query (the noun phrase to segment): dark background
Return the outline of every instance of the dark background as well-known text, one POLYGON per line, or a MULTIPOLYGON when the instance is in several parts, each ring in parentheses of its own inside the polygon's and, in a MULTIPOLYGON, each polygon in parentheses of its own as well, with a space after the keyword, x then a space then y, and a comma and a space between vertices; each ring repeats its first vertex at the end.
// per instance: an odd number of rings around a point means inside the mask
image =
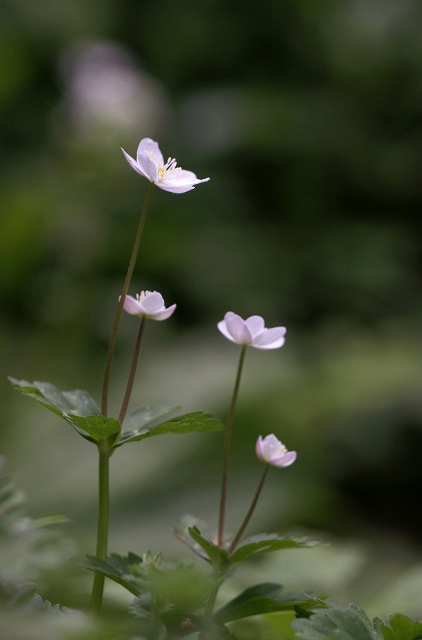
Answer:
MULTIPOLYGON (((334 545, 282 565, 288 580, 321 589, 340 599, 353 598, 379 615, 401 607, 414 614, 422 611, 414 595, 422 589, 420 492, 422 477, 421 326, 422 8, 418 0, 276 0, 246 1, 143 0, 2 0, 0 7, 0 248, 1 446, 9 468, 27 492, 32 515, 64 509, 72 520, 68 529, 84 550, 92 550, 95 525, 96 450, 51 415, 11 391, 5 376, 52 381, 60 389, 87 388, 98 400, 110 328, 148 183, 126 165, 119 147, 134 155, 141 137, 158 140, 164 155, 211 181, 182 196, 155 191, 131 290, 156 289, 179 308, 170 322, 148 324, 132 404, 173 403, 226 416, 239 350, 219 336, 215 326, 227 310, 264 316, 268 326, 286 325, 288 340, 281 351, 248 353, 235 424, 228 527, 236 530, 262 471, 253 453, 256 436, 273 432, 299 455, 291 469, 273 471, 249 533, 270 530, 309 533, 334 545)), ((197 513, 215 527, 222 441, 219 434, 150 439, 118 451, 112 461, 112 550, 122 552, 166 549, 174 558, 185 551, 172 541, 171 524, 186 511, 197 513)), ((118 413, 137 325, 127 316, 123 322, 113 373, 111 408, 118 413)))

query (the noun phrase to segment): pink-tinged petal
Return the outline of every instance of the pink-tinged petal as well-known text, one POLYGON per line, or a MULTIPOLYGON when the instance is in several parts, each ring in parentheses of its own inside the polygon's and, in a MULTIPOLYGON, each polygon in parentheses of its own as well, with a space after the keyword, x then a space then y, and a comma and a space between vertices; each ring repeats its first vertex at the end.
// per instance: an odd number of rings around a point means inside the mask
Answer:
POLYGON ((150 180, 149 176, 141 169, 135 160, 122 148, 123 149, 121 149, 123 153, 125 158, 134 170, 144 177, 150 180))
POLYGON ((294 463, 297 457, 297 452, 295 451, 289 451, 289 452, 283 455, 282 457, 269 460, 269 464, 273 466, 281 467, 285 467, 289 466, 294 463))
POLYGON ((148 156, 153 160, 158 168, 163 167, 164 165, 164 159, 160 149, 158 143, 149 138, 145 138, 140 141, 137 150, 137 161, 140 162, 140 158, 148 156))
POLYGON ((230 333, 236 343, 244 345, 250 345, 252 342, 252 338, 251 334, 244 321, 241 317, 236 314, 232 312, 227 312, 224 318, 228 332, 230 333))
POLYGON ((159 321, 165 320, 167 319, 172 315, 176 308, 176 304, 174 304, 164 310, 159 312, 154 315, 153 319, 159 321))
POLYGON ((261 450, 264 457, 267 461, 275 457, 280 457, 280 452, 283 451, 283 456, 286 450, 282 449, 282 444, 274 434, 270 434, 263 439, 261 445, 261 450))
POLYGON ((260 334, 256 336, 253 340, 252 346, 259 349, 273 349, 278 348, 284 345, 285 341, 286 327, 274 327, 276 328, 266 329, 260 334))
POLYGON ((146 315, 154 315, 164 310, 165 308, 164 300, 161 294, 157 292, 152 292, 146 294, 143 298, 140 303, 146 315))
POLYGON ((258 458, 266 464, 279 467, 286 467, 291 465, 296 460, 297 454, 295 451, 288 451, 281 441, 273 434, 270 434, 263 439, 262 436, 259 436, 256 443, 256 453, 258 458))
MULTIPOLYGON (((142 314, 143 312, 142 307, 138 301, 130 295, 126 295, 124 303, 123 308, 127 313, 134 315, 142 314)), ((119 299, 120 301, 120 296, 119 299)))
POLYGON ((256 315, 251 316, 244 321, 249 330, 253 338, 264 331, 265 325, 264 319, 260 316, 256 315))
POLYGON ((217 327, 222 334, 229 340, 233 342, 235 342, 234 338, 232 336, 228 331, 227 329, 225 320, 221 320, 223 321, 218 322, 217 327))
POLYGON ((259 436, 256 443, 256 452, 257 456, 260 460, 265 461, 265 458, 263 457, 262 444, 262 436, 259 436))

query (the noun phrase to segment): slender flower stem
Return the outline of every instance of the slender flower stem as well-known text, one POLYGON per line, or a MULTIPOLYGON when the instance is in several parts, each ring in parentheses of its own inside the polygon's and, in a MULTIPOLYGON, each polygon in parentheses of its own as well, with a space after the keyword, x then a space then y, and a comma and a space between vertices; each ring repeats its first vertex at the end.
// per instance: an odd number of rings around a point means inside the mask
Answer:
POLYGON ((260 481, 253 499, 249 509, 242 524, 232 542, 228 551, 228 555, 231 555, 234 551, 240 539, 250 520, 255 508, 264 484, 270 465, 266 465, 265 469, 260 481))
POLYGON ((126 389, 120 412, 119 417, 120 424, 122 425, 125 417, 133 386, 137 368, 142 337, 146 322, 146 317, 142 316, 137 337, 130 371, 126 389))
POLYGON ((226 424, 224 445, 222 478, 219 515, 218 536, 218 540, 217 544, 221 547, 223 542, 225 517, 226 498, 227 494, 228 475, 229 457, 230 453, 231 435, 234 414, 240 383, 243 366, 247 345, 243 345, 241 352, 237 373, 235 384, 228 416, 226 424))
MULTIPOLYGON (((96 556, 101 559, 107 559, 108 539, 109 511, 109 460, 111 451, 107 449, 102 449, 99 445, 99 491, 98 514, 97 541, 96 556)), ((97 616, 101 613, 103 595, 104 581, 104 575, 95 573, 91 597, 91 612, 97 616)))
POLYGON ((126 276, 124 282, 119 302, 116 311, 111 333, 104 374, 102 390, 102 415, 107 416, 108 398, 108 393, 110 378, 111 368, 117 337, 118 329, 122 313, 125 297, 128 291, 133 272, 135 265, 144 226, 149 206, 155 185, 152 182, 146 196, 142 210, 131 256, 126 276))

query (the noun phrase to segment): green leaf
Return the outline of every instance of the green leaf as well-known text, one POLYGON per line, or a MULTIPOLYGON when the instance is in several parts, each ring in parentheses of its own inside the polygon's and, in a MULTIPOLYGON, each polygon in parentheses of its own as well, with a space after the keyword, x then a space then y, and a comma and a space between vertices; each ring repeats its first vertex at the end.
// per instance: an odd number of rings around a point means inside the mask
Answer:
POLYGON ((159 420, 170 415, 176 411, 179 407, 172 407, 164 405, 162 405, 152 408, 148 406, 143 406, 138 408, 129 414, 125 419, 122 426, 121 435, 118 445, 119 446, 128 442, 136 440, 148 433, 159 420))
POLYGON ((96 444, 106 443, 108 447, 112 448, 120 433, 120 425, 119 421, 113 418, 106 418, 101 415, 92 415, 87 417, 71 416, 65 418, 82 435, 96 444))
POLYGON ((169 433, 207 432, 213 432, 222 430, 225 426, 220 420, 205 412, 197 411, 196 412, 188 413, 174 418, 168 421, 155 426, 146 426, 142 427, 138 435, 132 436, 127 439, 123 442, 119 442, 117 446, 125 442, 134 441, 139 441, 146 438, 158 435, 169 433))
POLYGON ((76 390, 60 392, 52 383, 35 381, 31 383, 25 380, 18 380, 9 376, 9 380, 14 388, 22 392, 23 394, 33 398, 60 416, 64 414, 73 414, 81 416, 87 416, 101 413, 100 409, 93 398, 85 390, 76 390))
POLYGON ((229 565, 229 558, 226 550, 222 549, 208 540, 202 537, 199 529, 195 526, 189 529, 189 534, 198 545, 202 548, 206 555, 202 556, 212 564, 216 572, 219 573, 223 572, 229 565))
POLYGON ((319 543, 305 539, 307 538, 293 538, 277 536, 276 534, 262 534, 246 539, 230 557, 229 561, 231 565, 240 562, 242 562, 251 558, 258 557, 264 554, 285 549, 300 548, 306 548, 313 547, 319 543))
POLYGON ((364 611, 352 605, 350 607, 342 608, 335 604, 333 607, 321 612, 315 613, 308 618, 301 618, 292 622, 291 625, 295 630, 297 636, 306 640, 382 640, 382 635, 371 622, 364 611))
POLYGON ((193 630, 199 631, 201 636, 207 640, 236 640, 234 636, 230 632, 224 625, 216 623, 211 617, 211 619, 200 616, 191 616, 188 621, 192 624, 192 628, 187 627, 186 634, 192 634, 193 630))
POLYGON ((102 423, 106 433, 99 434, 98 431, 100 423, 90 420, 84 423, 79 418, 92 418, 96 416, 100 416, 101 411, 95 401, 86 391, 80 390, 65 391, 61 392, 52 383, 35 381, 31 383, 25 380, 19 380, 9 377, 9 380, 14 388, 18 390, 25 395, 34 399, 48 409, 72 425, 79 434, 90 441, 96 444, 101 440, 107 439, 112 435, 116 434, 116 420, 113 424, 109 423, 102 423))
POLYGON ((396 614, 389 619, 386 623, 380 626, 380 630, 384 639, 385 640, 416 640, 422 638, 422 622, 413 623, 413 621, 404 615, 396 614))
POLYGON ((282 594, 283 588, 281 585, 273 583, 262 583, 249 588, 244 591, 237 597, 215 613, 214 617, 218 623, 225 623, 255 615, 282 611, 293 610, 299 605, 303 608, 315 607, 316 601, 308 597, 302 593, 286 593, 282 594))
POLYGON ((86 555, 86 560, 73 560, 74 564, 86 569, 102 574, 125 588, 131 593, 137 597, 139 597, 144 589, 139 583, 139 579, 133 576, 127 563, 122 557, 116 554, 112 554, 106 561, 90 555, 86 555))

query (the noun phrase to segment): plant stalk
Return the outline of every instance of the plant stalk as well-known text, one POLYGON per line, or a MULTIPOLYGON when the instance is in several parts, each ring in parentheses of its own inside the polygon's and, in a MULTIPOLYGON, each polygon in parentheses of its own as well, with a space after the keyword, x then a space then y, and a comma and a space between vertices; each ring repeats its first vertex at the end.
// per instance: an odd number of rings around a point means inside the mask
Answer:
POLYGON ((128 291, 133 272, 135 265, 144 226, 149 206, 151 200, 155 185, 151 183, 145 199, 140 218, 132 252, 126 276, 124 282, 119 302, 117 306, 112 328, 104 374, 102 390, 102 402, 101 407, 102 411, 102 415, 107 416, 108 400, 108 396, 111 368, 116 343, 117 339, 118 329, 122 313, 125 298, 128 291))
POLYGON ((220 505, 219 514, 218 537, 217 545, 221 547, 223 543, 225 518, 226 503, 228 479, 228 472, 230 451, 232 427, 235 408, 239 389, 244 360, 246 352, 247 345, 243 345, 240 356, 236 379, 231 402, 226 424, 224 444, 223 463, 222 480, 221 484, 220 505))
POLYGON ((119 419, 121 426, 126 414, 133 386, 137 368, 142 337, 146 322, 146 318, 144 315, 141 320, 136 341, 133 357, 128 380, 126 389, 124 397, 119 415, 119 419))
POLYGON ((269 469, 269 465, 265 465, 265 469, 258 486, 251 504, 243 522, 240 527, 231 544, 228 550, 229 557, 234 551, 239 541, 251 518, 254 511, 261 492, 269 469))
MULTIPOLYGON (((111 450, 99 447, 99 491, 98 514, 97 537, 96 556, 104 561, 107 557, 108 545, 109 510, 109 459, 111 454, 111 450)), ((99 616, 101 611, 105 576, 95 572, 92 590, 90 610, 92 614, 99 616)))

